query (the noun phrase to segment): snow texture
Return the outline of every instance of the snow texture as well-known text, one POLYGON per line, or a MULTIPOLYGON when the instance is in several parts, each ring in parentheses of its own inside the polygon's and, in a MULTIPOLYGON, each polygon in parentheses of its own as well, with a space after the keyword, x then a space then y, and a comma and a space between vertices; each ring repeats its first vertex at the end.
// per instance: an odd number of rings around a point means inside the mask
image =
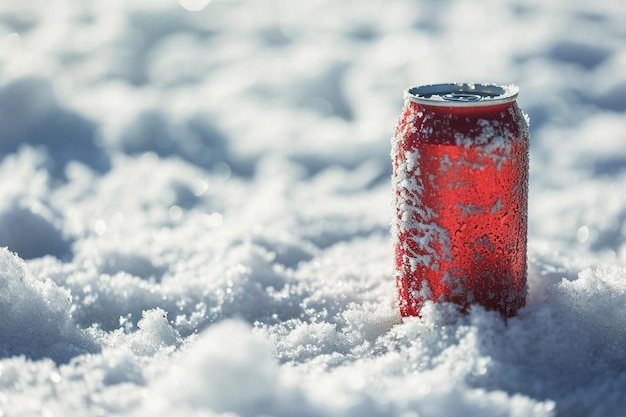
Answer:
POLYGON ((350 417, 521 416, 626 417, 626 94, 626 11, 621 0, 387 1, 187 0, 83 1, 3 0, 0 4, 0 247, 0 378, 0 416, 335 416, 350 417), (421 318, 400 319, 393 276, 390 137, 403 104, 403 92, 410 86, 453 81, 520 85, 518 104, 532 119, 529 212, 529 266, 527 306, 508 321, 477 306, 462 316, 453 305, 426 303, 421 318))

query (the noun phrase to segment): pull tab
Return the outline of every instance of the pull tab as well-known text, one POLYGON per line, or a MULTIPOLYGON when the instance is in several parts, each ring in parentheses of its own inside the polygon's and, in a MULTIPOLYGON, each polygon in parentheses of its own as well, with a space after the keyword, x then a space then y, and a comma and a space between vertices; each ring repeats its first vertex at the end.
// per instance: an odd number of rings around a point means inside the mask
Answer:
POLYGON ((470 102, 479 101, 483 96, 476 94, 454 93, 450 93, 442 96, 444 100, 451 101, 470 102))

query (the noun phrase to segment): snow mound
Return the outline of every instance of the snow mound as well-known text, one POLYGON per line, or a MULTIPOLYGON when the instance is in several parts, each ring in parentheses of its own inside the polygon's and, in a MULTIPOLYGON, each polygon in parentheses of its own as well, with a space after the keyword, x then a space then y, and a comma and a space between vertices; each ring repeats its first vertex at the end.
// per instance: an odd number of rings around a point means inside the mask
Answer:
POLYGON ((149 390, 149 399, 141 412, 159 415, 169 415, 182 412, 186 415, 196 415, 208 411, 217 415, 221 413, 235 413, 235 415, 260 415, 291 416, 300 414, 302 408, 309 408, 306 399, 286 373, 279 368, 272 354, 272 349, 268 341, 253 333, 251 327, 238 320, 229 320, 216 325, 199 335, 180 360, 167 370, 149 390), (224 339, 229 339, 229 344, 222 344, 224 339))
POLYGON ((5 248, 0 248, 0 335, 0 356, 7 357, 22 355, 34 359, 49 357, 58 362, 66 362, 74 356, 97 350, 97 346, 88 335, 78 329, 70 316, 71 306, 71 299, 68 291, 58 287, 49 279, 38 279, 32 276, 22 260, 5 248))

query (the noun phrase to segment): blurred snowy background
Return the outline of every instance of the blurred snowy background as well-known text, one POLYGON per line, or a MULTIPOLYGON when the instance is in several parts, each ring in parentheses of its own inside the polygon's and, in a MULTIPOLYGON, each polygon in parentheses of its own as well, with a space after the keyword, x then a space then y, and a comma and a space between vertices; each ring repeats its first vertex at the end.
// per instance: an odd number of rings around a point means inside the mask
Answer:
POLYGON ((0 416, 381 416, 415 417, 446 416, 626 416, 626 8, 622 0, 484 0, 372 0, 295 2, 287 0, 2 0, 0 7, 0 247, 0 298, 0 416), (496 314, 476 308, 464 317, 449 305, 426 306, 423 319, 400 320, 396 304, 390 234, 390 137, 401 108, 403 91, 411 85, 453 81, 512 83, 520 85, 519 105, 531 116, 531 153, 528 306, 506 323, 496 314))

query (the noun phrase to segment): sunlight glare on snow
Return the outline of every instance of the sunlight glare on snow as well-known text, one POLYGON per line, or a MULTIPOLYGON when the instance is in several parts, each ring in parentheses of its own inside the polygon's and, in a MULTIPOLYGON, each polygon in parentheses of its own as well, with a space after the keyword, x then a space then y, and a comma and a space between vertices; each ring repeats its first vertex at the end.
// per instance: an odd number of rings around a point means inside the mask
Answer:
POLYGON ((180 5, 187 10, 195 12, 200 11, 206 7, 211 1, 212 0, 179 0, 180 5))
POLYGON ((102 235, 106 232, 107 226, 105 221, 101 219, 100 219, 96 221, 94 225, 94 231, 95 231, 97 235, 101 236, 102 235))

